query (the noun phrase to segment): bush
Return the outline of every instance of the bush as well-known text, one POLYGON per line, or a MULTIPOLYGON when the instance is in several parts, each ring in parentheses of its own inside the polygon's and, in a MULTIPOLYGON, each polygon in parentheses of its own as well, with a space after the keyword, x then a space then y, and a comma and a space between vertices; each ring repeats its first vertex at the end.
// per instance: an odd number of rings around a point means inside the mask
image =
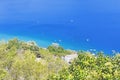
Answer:
POLYGON ((4 43, 0 43, 0 80, 47 80, 49 75, 50 77, 53 74, 57 74, 64 66, 68 66, 67 65, 60 57, 55 56, 47 49, 40 48, 36 45, 32 43, 33 44, 29 44, 25 42, 20 41, 17 39, 13 39, 11 40, 6 43, 6 42, 4 43))
POLYGON ((61 71, 60 72, 59 74, 51 76, 50 79, 51 80, 120 80, 120 65, 118 64, 120 59, 119 55, 118 55, 111 57, 106 56, 101 53, 99 53, 99 54, 95 56, 88 52, 83 52, 85 53, 79 53, 79 55, 77 59, 68 67, 70 68, 66 68, 61 71))

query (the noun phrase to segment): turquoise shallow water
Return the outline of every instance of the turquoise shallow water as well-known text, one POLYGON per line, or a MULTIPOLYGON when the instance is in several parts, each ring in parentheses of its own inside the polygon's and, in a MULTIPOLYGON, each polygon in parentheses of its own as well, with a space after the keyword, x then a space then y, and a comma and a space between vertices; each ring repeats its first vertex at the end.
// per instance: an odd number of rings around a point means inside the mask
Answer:
POLYGON ((6 34, 0 34, 0 40, 8 41, 9 40, 16 38, 22 41, 26 41, 24 42, 30 41, 34 41, 39 45, 37 46, 44 47, 48 47, 46 46, 51 45, 51 42, 46 40, 38 39, 40 40, 30 37, 20 36, 12 35, 8 34, 10 35, 6 34))
POLYGON ((89 50, 94 52, 97 51, 103 51, 107 53, 107 54, 111 54, 113 49, 114 50, 119 51, 119 37, 118 39, 116 38, 120 36, 117 34, 113 34, 112 30, 116 29, 115 28, 111 29, 111 28, 108 29, 112 31, 111 32, 107 31, 109 32, 104 31, 105 28, 101 28, 97 31, 96 32, 97 28, 96 27, 86 28, 80 27, 76 27, 68 25, 61 27, 63 25, 38 25, 40 26, 33 25, 33 27, 29 25, 25 25, 28 27, 18 27, 20 26, 22 25, 17 25, 19 26, 17 27, 10 27, 10 29, 6 29, 8 28, 7 26, 1 27, 0 28, 0 33, 1 31, 0 38, 2 40, 8 40, 12 38, 17 38, 24 41, 28 41, 33 40, 41 47, 46 47, 52 44, 53 43, 58 43, 66 49, 81 50, 89 50))
POLYGON ((45 48, 46 48, 50 45, 54 43, 56 43, 61 44, 59 45, 67 49, 74 49, 76 48, 72 48, 74 47, 68 44, 62 44, 60 39, 57 43, 57 41, 54 41, 47 39, 46 40, 41 38, 40 40, 40 38, 36 38, 28 36, 25 36, 21 35, 21 36, 10 34, 0 34, 0 40, 3 41, 1 40, 6 41, 8 41, 15 38, 19 39, 19 40, 27 42, 28 41, 35 41, 36 42, 38 46, 45 48))

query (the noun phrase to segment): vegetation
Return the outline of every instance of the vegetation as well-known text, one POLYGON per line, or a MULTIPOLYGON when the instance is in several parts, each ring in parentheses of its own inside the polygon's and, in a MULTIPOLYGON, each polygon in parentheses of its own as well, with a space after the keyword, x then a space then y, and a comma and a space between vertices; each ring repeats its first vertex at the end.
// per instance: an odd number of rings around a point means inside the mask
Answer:
POLYGON ((71 51, 70 50, 66 50, 62 47, 58 45, 53 44, 49 46, 48 47, 47 49, 53 54, 59 56, 64 56, 68 54, 71 54, 71 51))
POLYGON ((0 44, 0 80, 47 80, 50 75, 56 74, 64 67, 68 66, 60 57, 56 56, 53 55, 50 51, 46 49, 40 48, 33 42, 27 42, 19 41, 18 39, 14 39, 7 42, 1 41, 0 44))
POLYGON ((51 80, 120 80, 120 54, 118 54, 112 57, 106 56, 104 56, 101 52, 96 55, 92 55, 91 53, 87 52, 82 52, 84 53, 79 53, 79 55, 77 59, 75 60, 74 61, 68 68, 64 68, 63 70, 58 73, 60 74, 56 74, 52 76, 51 75, 51 80))
POLYGON ((78 53, 78 58, 76 58, 69 66, 64 60, 63 61, 61 57, 72 53, 71 51, 67 50, 66 50, 60 46, 51 45, 46 49, 38 47, 35 43, 36 42, 27 42, 19 41, 18 39, 14 39, 7 42, 1 41, 0 44, 0 80, 120 80, 120 54, 116 54, 115 56, 109 57, 111 56, 106 56, 101 52, 95 55, 92 55, 92 53, 83 51, 79 52, 78 53))

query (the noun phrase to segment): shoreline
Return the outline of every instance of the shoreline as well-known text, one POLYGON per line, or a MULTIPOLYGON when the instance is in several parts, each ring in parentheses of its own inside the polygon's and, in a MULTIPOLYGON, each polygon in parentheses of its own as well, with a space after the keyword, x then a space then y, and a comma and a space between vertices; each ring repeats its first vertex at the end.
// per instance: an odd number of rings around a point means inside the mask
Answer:
POLYGON ((0 41, 5 41, 6 42, 12 39, 17 38, 19 40, 27 42, 32 41, 34 41, 37 45, 38 46, 42 48, 46 48, 50 45, 54 43, 60 44, 60 47, 61 45, 64 49, 68 50, 72 50, 77 52, 82 50, 85 51, 91 52, 94 53, 101 52, 101 51, 106 53, 108 53, 104 55, 110 55, 110 56, 115 54, 113 53, 119 53, 119 52, 115 50, 108 51, 95 49, 90 48, 92 49, 81 49, 83 48, 77 49, 72 49, 75 47, 67 44, 63 44, 52 41, 44 40, 30 37, 24 36, 17 36, 4 34, 0 34, 0 41), (68 49, 68 47, 69 47, 69 48, 68 49))

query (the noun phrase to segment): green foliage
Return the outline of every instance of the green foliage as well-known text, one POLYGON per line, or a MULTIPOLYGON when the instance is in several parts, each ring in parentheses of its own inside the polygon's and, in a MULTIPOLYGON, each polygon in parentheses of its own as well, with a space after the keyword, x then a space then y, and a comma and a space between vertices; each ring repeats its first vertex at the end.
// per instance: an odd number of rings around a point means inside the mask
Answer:
POLYGON ((60 53, 64 52, 64 49, 62 47, 58 46, 58 47, 52 45, 48 47, 48 50, 51 52, 56 52, 60 53))
POLYGON ((7 74, 7 71, 3 69, 0 69, 0 80, 3 80, 7 74))
POLYGON ((56 46, 52 45, 47 48, 52 54, 59 56, 64 56, 68 54, 71 54, 71 52, 67 50, 66 51, 63 47, 59 46, 56 46))
POLYGON ((68 67, 70 68, 66 68, 59 72, 61 73, 57 74, 56 74, 50 77, 50 80, 120 80, 120 57, 117 53, 117 55, 113 57, 109 57, 102 54, 101 52, 99 53, 95 56, 88 52, 80 52, 78 58, 68 67))
POLYGON ((24 52, 26 53, 21 56, 23 57, 16 56, 15 61, 12 66, 11 73, 12 78, 15 80, 22 78, 26 80, 39 80, 41 78, 43 80, 45 77, 46 72, 45 74, 46 71, 47 73, 47 64, 43 65, 41 62, 37 62, 36 60, 36 56, 33 54, 31 54, 32 52, 28 50, 29 51, 24 52))
POLYGON ((81 51, 78 52, 78 58, 73 61, 72 64, 68 65, 65 61, 61 59, 61 56, 64 56, 69 54, 74 53, 74 51, 66 50, 60 46, 58 46, 52 45, 47 48, 48 49, 40 48, 33 42, 29 42, 29 43, 21 41, 20 41, 17 39, 13 39, 7 42, 0 42, 0 80, 120 80, 120 54, 116 54, 116 55, 112 57, 106 56, 101 52, 95 55, 93 55, 89 52, 81 51))
POLYGON ((15 38, 16 39, 10 40, 9 41, 7 45, 7 49, 11 49, 12 47, 16 47, 18 49, 20 46, 20 41, 19 40, 15 38))
POLYGON ((51 53, 50 52, 50 51, 46 49, 40 48, 33 42, 29 42, 29 43, 21 41, 20 41, 17 39, 13 39, 7 42, 0 42, 0 80, 47 80, 49 75, 56 74, 61 70, 62 70, 63 66, 64 67, 68 65, 59 57, 55 56, 51 53))

